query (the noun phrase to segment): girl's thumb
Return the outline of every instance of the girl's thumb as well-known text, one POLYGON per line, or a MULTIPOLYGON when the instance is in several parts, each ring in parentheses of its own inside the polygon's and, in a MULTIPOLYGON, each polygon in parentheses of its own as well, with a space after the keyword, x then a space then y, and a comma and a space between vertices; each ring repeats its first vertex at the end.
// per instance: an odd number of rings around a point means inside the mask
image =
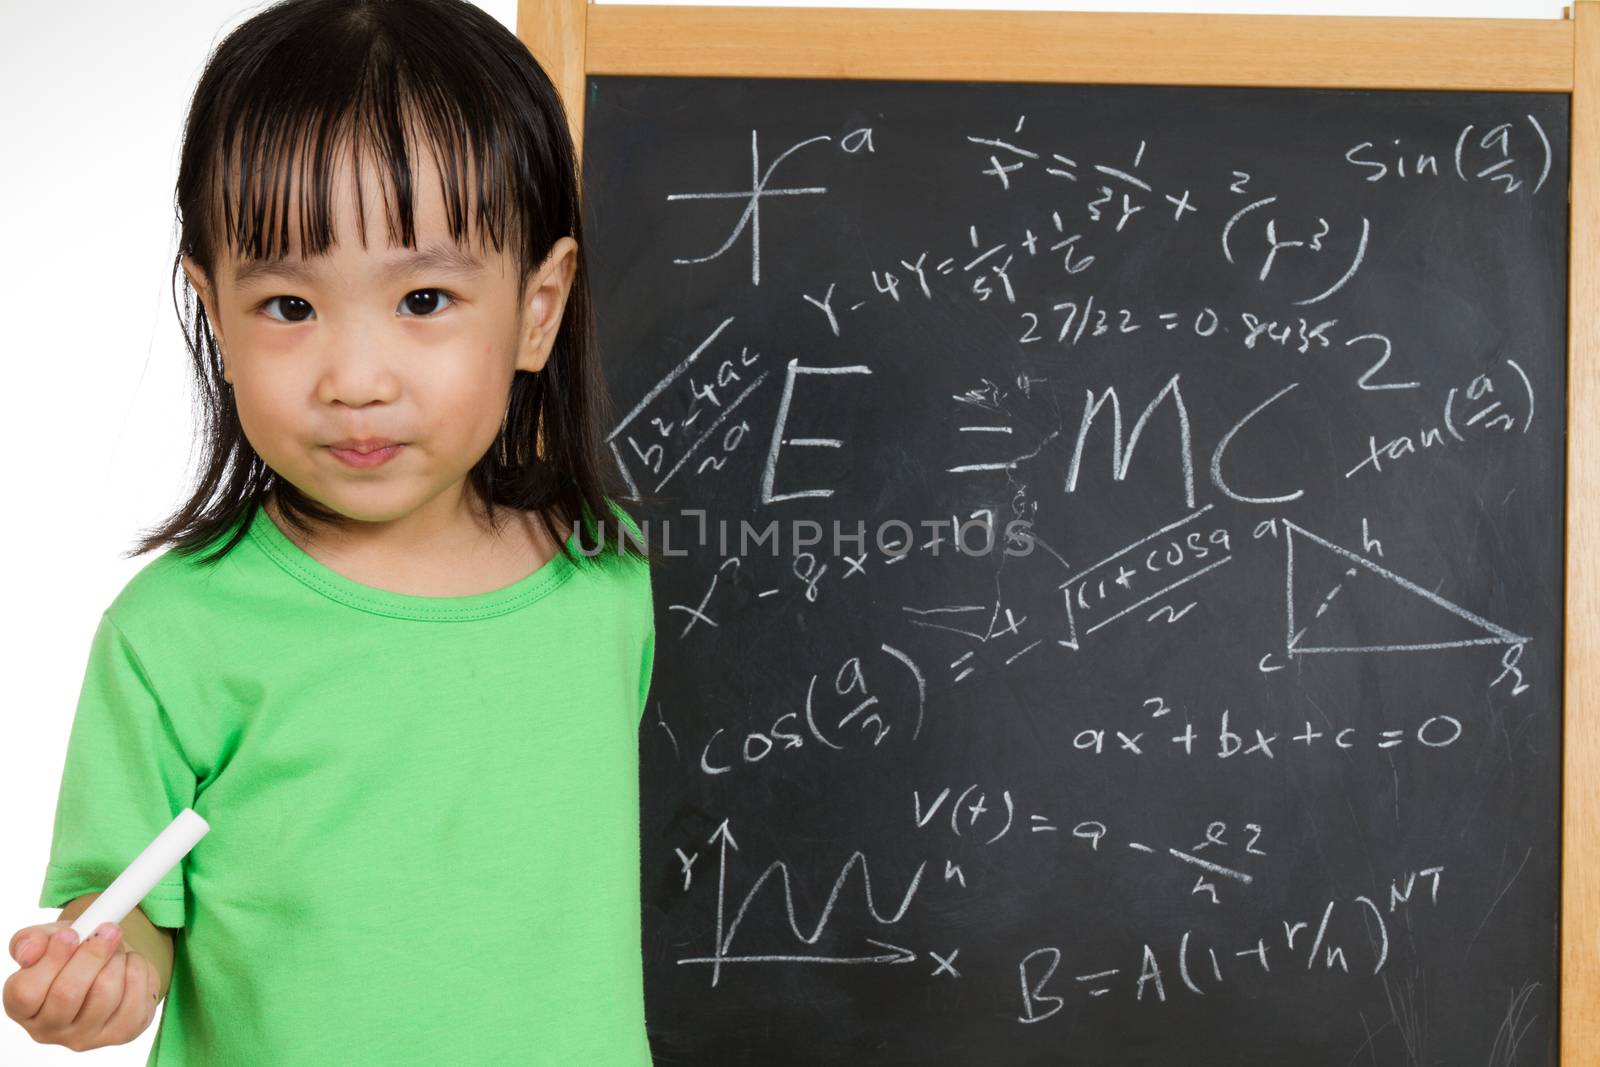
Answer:
POLYGON ((43 956, 48 947, 49 938, 62 929, 69 927, 71 923, 67 921, 56 921, 25 928, 13 940, 11 946, 11 955, 23 967, 29 966, 43 956))

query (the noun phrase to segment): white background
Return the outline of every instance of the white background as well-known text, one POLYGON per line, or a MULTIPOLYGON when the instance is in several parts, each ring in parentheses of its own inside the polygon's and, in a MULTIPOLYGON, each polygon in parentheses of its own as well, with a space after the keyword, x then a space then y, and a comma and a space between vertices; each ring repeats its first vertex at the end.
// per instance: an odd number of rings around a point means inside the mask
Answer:
MULTIPOLYGON (((3 526, 5 557, 13 561, 9 622, 1 644, 9 659, 0 729, 0 800, 5 812, 0 848, 0 938, 58 915, 36 906, 48 853, 56 791, 88 644, 100 612, 149 558, 122 559, 138 532, 164 518, 188 495, 192 428, 186 352, 175 308, 171 275, 176 248, 173 196, 180 132, 188 97, 212 46, 259 7, 226 0, 36 4, 0 0, 0 126, 5 164, 0 170, 5 240, 0 286, 9 310, 0 331, 10 382, 0 429, 0 453, 11 518, 3 526)), ((1553 0, 1395 0, 1202 3, 1018 0, 1003 3, 810 0, 810 5, 1444 17, 1561 18, 1563 5, 1553 0)), ((37 1045, 15 1021, 0 1017, 0 1062, 14 1066, 63 1062, 75 1054, 59 1047, 37 1045)), ((157 1022, 136 1041, 94 1054, 99 1067, 144 1064, 157 1022)), ((517 0, 485 0, 480 4, 514 31, 517 0)), ((0 973, 8 979, 18 965, 6 955, 0 973)))

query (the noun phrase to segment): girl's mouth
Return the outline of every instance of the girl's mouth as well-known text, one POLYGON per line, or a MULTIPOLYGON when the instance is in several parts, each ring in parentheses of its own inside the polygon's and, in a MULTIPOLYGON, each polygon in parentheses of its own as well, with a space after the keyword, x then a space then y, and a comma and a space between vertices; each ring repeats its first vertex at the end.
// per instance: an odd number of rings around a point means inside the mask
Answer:
POLYGON ((377 467, 397 455, 404 445, 396 444, 366 452, 329 446, 328 451, 343 464, 357 469, 365 469, 377 467))

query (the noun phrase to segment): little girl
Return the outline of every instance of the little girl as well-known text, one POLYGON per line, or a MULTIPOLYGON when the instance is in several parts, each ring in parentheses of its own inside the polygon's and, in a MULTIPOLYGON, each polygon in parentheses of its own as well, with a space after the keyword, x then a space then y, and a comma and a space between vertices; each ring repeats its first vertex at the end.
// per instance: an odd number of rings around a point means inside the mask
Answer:
POLYGON ((134 552, 166 546, 109 604, 94 635, 65 760, 40 906, 65 908, 57 921, 17 931, 4 1008, 36 1040, 83 1050, 133 1040, 167 1000, 149 1062, 160 1066, 648 1064, 641 957, 637 733, 654 661, 650 558, 602 445, 608 420, 582 253, 577 165, 561 98, 527 49, 493 18, 463 0, 286 0, 250 18, 216 47, 192 97, 176 190, 190 345, 205 407, 203 472, 191 499, 134 552), (183 807, 194 807, 212 829, 127 919, 76 945, 69 924, 183 807))

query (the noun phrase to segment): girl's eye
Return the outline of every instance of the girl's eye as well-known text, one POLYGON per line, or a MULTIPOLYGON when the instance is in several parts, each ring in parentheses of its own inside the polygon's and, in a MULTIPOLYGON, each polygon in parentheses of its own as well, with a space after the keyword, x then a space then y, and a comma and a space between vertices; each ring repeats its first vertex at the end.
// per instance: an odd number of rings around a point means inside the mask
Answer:
POLYGON ((407 294, 402 300, 400 305, 403 309, 409 305, 412 309, 422 312, 414 317, 435 317, 427 312, 439 310, 437 301, 440 297, 453 303, 454 297, 440 289, 420 289, 407 294), (417 303, 414 298, 421 296, 426 297, 430 295, 434 298, 430 301, 426 299, 417 303))
POLYGON ((310 311, 310 305, 301 298, 290 296, 274 296, 262 302, 257 310, 265 310, 278 301, 284 301, 292 305, 294 309, 285 319, 268 313, 268 317, 280 321, 294 323, 305 321, 305 314, 310 311))
MULTIPOLYGON (((407 294, 401 301, 400 308, 409 308, 418 314, 401 316, 404 317, 433 317, 440 308, 438 302, 441 297, 453 304, 455 297, 440 289, 419 289, 407 294)), ((311 312, 310 305, 301 298, 285 295, 272 297, 262 302, 258 309, 265 311, 275 303, 281 301, 285 304, 284 317, 268 314, 269 318, 282 322, 295 323, 306 321, 311 312)))

